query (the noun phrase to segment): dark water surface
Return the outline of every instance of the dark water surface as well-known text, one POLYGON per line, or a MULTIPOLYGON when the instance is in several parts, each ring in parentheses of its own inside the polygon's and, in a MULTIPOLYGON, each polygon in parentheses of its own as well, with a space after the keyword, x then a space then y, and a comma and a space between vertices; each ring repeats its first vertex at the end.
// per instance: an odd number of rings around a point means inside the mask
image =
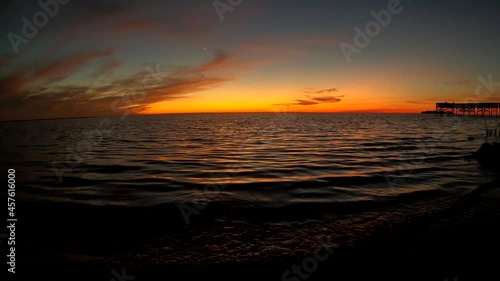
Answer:
MULTIPOLYGON (((41 258, 48 264, 84 263, 137 265, 143 268, 158 265, 211 265, 228 263, 271 262, 306 256, 318 246, 318 239, 345 246, 355 245, 364 239, 401 229, 403 225, 413 224, 441 212, 452 210, 445 218, 459 217, 454 222, 473 217, 469 212, 462 213, 452 208, 483 184, 499 178, 499 171, 466 158, 484 142, 485 119, 412 114, 323 114, 267 113, 263 114, 189 114, 150 116, 129 116, 123 119, 94 118, 0 123, 3 153, 2 166, 15 169, 18 183, 17 196, 25 213, 23 234, 26 264, 37 264, 41 258), (178 206, 188 206, 197 210, 185 220, 178 206), (205 203, 204 208, 192 203, 205 203)), ((497 119, 486 119, 488 127, 496 127, 497 119)), ((450 222, 444 219, 440 226, 450 222)))
MULTIPOLYGON (((207 114, 144 116, 128 116, 124 120, 112 119, 112 125, 100 126, 101 118, 17 122, 1 123, 2 145, 8 148, 6 162, 15 163, 27 187, 20 196, 28 200, 44 200, 102 205, 149 206, 165 203, 191 202, 209 197, 211 201, 232 205, 280 206, 304 203, 356 202, 387 199, 395 200, 406 194, 440 190, 453 193, 462 193, 490 180, 489 176, 464 157, 477 149, 484 140, 484 118, 437 117, 433 115, 395 114, 316 114, 270 113, 266 114, 207 114), (104 138, 99 138, 99 128, 105 129, 104 138), (219 188, 219 192, 203 193, 203 189, 212 190, 219 188), (62 182, 55 176, 59 172, 62 176, 62 182)), ((489 126, 494 128, 496 120, 490 118, 489 126)))

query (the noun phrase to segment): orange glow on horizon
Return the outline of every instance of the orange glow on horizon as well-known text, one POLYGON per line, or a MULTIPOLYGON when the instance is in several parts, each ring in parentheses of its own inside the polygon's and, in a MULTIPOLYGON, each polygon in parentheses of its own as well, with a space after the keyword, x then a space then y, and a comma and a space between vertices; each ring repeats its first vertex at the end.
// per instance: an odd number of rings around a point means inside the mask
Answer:
POLYGON ((467 88, 461 88, 451 89, 446 92, 434 89, 406 88, 380 75, 359 81, 348 81, 341 83, 323 82, 309 83, 319 85, 318 89, 328 89, 327 85, 339 84, 339 90, 328 92, 315 92, 304 86, 299 85, 294 81, 287 84, 282 81, 278 84, 274 81, 250 84, 238 81, 228 84, 199 91, 183 98, 176 99, 150 104, 148 109, 137 113, 142 114, 198 113, 263 112, 274 112, 278 111, 293 112, 308 112, 357 113, 419 113, 426 110, 434 110, 436 102, 442 101, 434 98, 440 96, 448 101, 461 100, 458 96, 464 96, 467 92, 467 88), (319 98, 332 97, 332 100, 314 99, 319 98), (310 104, 302 105, 309 102, 310 104))
MULTIPOLYGON (((308 105, 299 105, 297 101, 313 101, 314 95, 291 89, 273 89, 269 90, 257 89, 237 89, 230 87, 223 87, 205 90, 189 97, 154 103, 147 109, 137 113, 141 114, 196 113, 267 112, 283 111, 288 112, 308 112, 369 113, 419 113, 425 110, 432 110, 436 107, 433 101, 414 103, 400 100, 396 97, 380 97, 380 95, 369 93, 367 86, 350 89, 350 94, 342 95, 334 92, 331 96, 339 96, 340 102, 320 102, 308 105)), ((385 90, 376 88, 377 93, 385 90)))
POLYGON ((271 104, 263 102, 250 102, 215 103, 217 102, 203 104, 199 101, 182 102, 180 101, 172 101, 168 102, 162 102, 151 105, 151 107, 138 114, 158 114, 181 113, 241 113, 264 112, 272 112, 281 111, 285 112, 338 113, 419 113, 425 110, 434 110, 434 102, 427 105, 417 104, 411 107, 406 104, 397 104, 393 106, 385 104, 377 104, 372 107, 362 105, 352 104, 348 105, 339 103, 331 104, 321 104, 304 106, 292 105, 271 104))

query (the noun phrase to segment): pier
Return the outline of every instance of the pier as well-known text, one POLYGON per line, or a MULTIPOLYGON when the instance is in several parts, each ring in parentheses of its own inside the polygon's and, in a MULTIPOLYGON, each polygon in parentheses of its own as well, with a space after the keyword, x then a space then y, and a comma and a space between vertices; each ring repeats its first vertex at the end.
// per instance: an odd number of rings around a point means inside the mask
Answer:
POLYGON ((450 115, 467 116, 490 117, 500 117, 500 102, 484 103, 452 103, 445 102, 441 103, 436 103, 436 108, 435 113, 441 115, 450 115))

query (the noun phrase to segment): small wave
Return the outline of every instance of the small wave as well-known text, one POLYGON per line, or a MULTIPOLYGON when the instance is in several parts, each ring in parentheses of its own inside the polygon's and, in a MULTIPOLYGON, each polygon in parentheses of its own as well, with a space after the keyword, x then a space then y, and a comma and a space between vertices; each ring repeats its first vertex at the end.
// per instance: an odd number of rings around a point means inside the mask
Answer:
POLYGON ((86 165, 81 167, 82 169, 87 171, 88 172, 99 173, 108 174, 112 174, 125 172, 132 171, 137 171, 143 169, 143 166, 123 165, 86 165))

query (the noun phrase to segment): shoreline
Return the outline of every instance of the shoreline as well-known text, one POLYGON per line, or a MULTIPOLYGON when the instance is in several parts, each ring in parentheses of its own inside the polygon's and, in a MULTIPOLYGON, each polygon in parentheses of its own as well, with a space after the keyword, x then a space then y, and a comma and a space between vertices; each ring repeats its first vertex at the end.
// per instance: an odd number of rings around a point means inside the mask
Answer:
MULTIPOLYGON (((42 234, 31 242, 32 247, 19 248, 19 269, 28 268, 39 275, 52 276, 52 280, 61 279, 78 272, 77 280, 93 280, 98 277, 108 276, 112 278, 110 271, 121 266, 127 267, 127 274, 135 275, 142 280, 156 280, 160 277, 183 276, 188 280, 203 277, 214 276, 218 279, 248 279, 279 280, 281 273, 310 256, 315 245, 308 242, 307 238, 324 237, 338 235, 340 246, 327 261, 321 264, 308 280, 359 280, 368 278, 379 280, 453 280, 453 274, 459 276, 459 280, 480 280, 476 278, 466 279, 477 274, 493 274, 493 260, 488 260, 488 253, 495 254, 500 248, 498 225, 500 221, 500 207, 495 206, 500 194, 495 187, 500 186, 500 180, 495 180, 462 197, 447 200, 447 207, 426 205, 420 208, 420 213, 406 213, 393 210, 390 218, 382 218, 389 213, 374 209, 371 223, 364 224, 359 222, 368 218, 351 215, 352 224, 336 225, 337 218, 317 218, 294 224, 286 225, 289 236, 282 236, 283 226, 270 229, 270 224, 259 224, 254 221, 253 231, 245 224, 246 236, 236 236, 232 239, 237 243, 249 242, 252 237, 262 239, 252 244, 264 247, 274 247, 291 237, 297 249, 286 255, 267 256, 238 261, 238 252, 231 253, 231 247, 213 249, 222 256, 221 262, 209 262, 195 262, 209 251, 199 244, 225 245, 225 239, 241 230, 229 230, 216 237, 206 238, 212 234, 209 230, 221 229, 204 220, 176 236, 170 235, 178 230, 172 230, 169 224, 151 226, 155 221, 144 221, 142 225, 131 225, 123 224, 128 218, 124 217, 111 222, 108 217, 97 223, 90 221, 81 226, 81 220, 55 223, 41 221, 30 226, 31 231, 20 226, 19 233, 29 233, 44 224, 54 231, 62 232, 51 238, 50 233, 42 234), (52 255, 58 251, 80 253, 72 262, 67 258, 71 255, 62 256, 52 255), (185 243, 193 249, 189 252, 169 248, 177 244, 185 243), (173 252, 161 261, 162 254, 153 254, 157 249, 173 252), (171 258, 184 253, 187 257, 186 262, 180 263, 171 258), (80 229, 63 233, 69 225, 80 223, 80 229), (259 235, 265 230, 270 230, 269 238, 259 235), (43 257, 45 252, 44 264, 36 262, 43 257), (55 249, 50 247, 51 243, 59 244, 55 249), (46 248, 37 244, 47 242, 46 248), (72 249, 65 248, 72 243, 72 249)), ((273 253, 272 250, 255 248, 254 252, 273 253)), ((42 210, 38 216, 47 216, 47 210, 42 210)))

